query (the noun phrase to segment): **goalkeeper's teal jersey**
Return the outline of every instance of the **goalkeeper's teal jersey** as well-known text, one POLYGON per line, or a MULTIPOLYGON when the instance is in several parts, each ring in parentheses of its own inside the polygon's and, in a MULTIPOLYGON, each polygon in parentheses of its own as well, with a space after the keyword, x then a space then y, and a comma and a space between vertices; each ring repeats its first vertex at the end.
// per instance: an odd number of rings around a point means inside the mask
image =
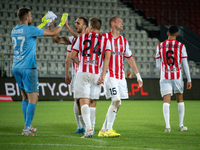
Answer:
POLYGON ((24 24, 21 25, 18 25, 14 27, 11 34, 13 47, 14 47, 13 68, 37 68, 36 59, 36 37, 38 36, 42 36, 44 31, 43 29, 40 29, 36 27, 30 26, 28 26, 24 24))

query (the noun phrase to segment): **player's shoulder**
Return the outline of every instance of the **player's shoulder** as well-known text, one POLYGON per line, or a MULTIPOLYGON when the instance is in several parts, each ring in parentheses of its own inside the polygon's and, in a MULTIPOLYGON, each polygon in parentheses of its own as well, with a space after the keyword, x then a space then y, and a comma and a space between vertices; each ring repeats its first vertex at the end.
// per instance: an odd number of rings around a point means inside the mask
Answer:
POLYGON ((26 30, 28 26, 24 24, 22 25, 17 25, 13 28, 12 33, 13 34, 21 34, 25 31, 23 30, 26 30))
POLYGON ((121 34, 120 37, 121 38, 126 41, 128 40, 123 36, 121 34))
POLYGON ((25 30, 27 35, 31 35, 34 34, 35 35, 37 33, 43 33, 44 31, 44 29, 40 29, 39 27, 31 26, 25 26, 24 29, 25 30))
POLYGON ((102 36, 106 37, 108 33, 104 33, 100 35, 102 35, 102 36))
POLYGON ((165 45, 167 42, 167 40, 164 41, 159 43, 158 46, 159 48, 161 45, 165 45))
POLYGON ((119 37, 121 41, 122 40, 124 43, 128 43, 128 41, 124 36, 120 35, 119 35, 118 39, 119 37))
POLYGON ((111 32, 109 32, 101 34, 103 37, 107 38, 111 38, 112 37, 111 32))
POLYGON ((24 24, 21 25, 16 25, 11 32, 11 36, 29 36, 30 33, 36 31, 32 29, 33 28, 24 24))
POLYGON ((186 46, 181 42, 176 39, 174 41, 176 42, 173 44, 177 45, 175 46, 178 47, 182 48, 186 46))
POLYGON ((73 44, 75 44, 76 40, 77 40, 74 36, 70 36, 69 38, 68 36, 69 41, 73 44))
POLYGON ((178 43, 179 44, 182 46, 186 46, 181 42, 176 40, 178 43))
POLYGON ((160 47, 163 43, 164 42, 161 42, 156 46, 160 47))
POLYGON ((80 38, 83 37, 89 37, 89 36, 91 32, 87 33, 85 33, 79 36, 80 38))
POLYGON ((74 39, 76 38, 74 36, 70 36, 67 38, 74 39))
POLYGON ((33 26, 29 26, 25 25, 24 28, 28 30, 44 30, 37 27, 33 26))
POLYGON ((106 35, 106 33, 102 33, 104 34, 99 34, 99 39, 103 40, 105 42, 109 41, 109 39, 106 35))

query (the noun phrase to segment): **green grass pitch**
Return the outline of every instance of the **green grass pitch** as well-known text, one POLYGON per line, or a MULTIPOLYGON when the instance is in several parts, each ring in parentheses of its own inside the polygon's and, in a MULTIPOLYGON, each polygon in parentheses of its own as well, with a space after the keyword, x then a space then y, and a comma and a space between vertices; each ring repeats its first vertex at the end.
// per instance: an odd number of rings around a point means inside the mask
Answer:
POLYGON ((21 135, 24 124, 21 106, 21 102, 14 102, 10 103, 0 102, 0 149, 3 150, 46 150, 44 149, 53 150, 66 150, 82 149, 91 150, 95 149, 116 150, 130 150, 134 149, 145 150, 196 150, 200 149, 200 101, 185 101, 185 114, 184 125, 188 127, 188 131, 184 132, 178 131, 179 126, 177 105, 176 101, 172 100, 170 107, 170 115, 171 133, 164 133, 165 125, 162 110, 163 102, 150 100, 148 101, 143 101, 136 100, 132 101, 123 101, 114 124, 114 129, 122 135, 117 138, 98 138, 98 132, 101 128, 111 101, 97 101, 97 107, 96 118, 95 133, 94 137, 89 139, 82 139, 80 134, 73 134, 76 130, 77 126, 76 125, 73 109, 74 101, 39 101, 37 105, 35 115, 32 124, 33 126, 38 128, 38 130, 35 137, 25 137, 21 135))

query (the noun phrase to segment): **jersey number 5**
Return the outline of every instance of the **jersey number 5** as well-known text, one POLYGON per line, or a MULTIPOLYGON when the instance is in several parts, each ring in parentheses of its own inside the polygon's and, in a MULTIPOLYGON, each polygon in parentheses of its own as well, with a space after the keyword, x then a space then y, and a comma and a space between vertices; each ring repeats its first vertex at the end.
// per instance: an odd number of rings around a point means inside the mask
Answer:
POLYGON ((173 56, 169 56, 169 53, 174 54, 174 52, 172 51, 167 51, 166 56, 167 63, 169 66, 173 66, 174 64, 174 57, 173 56), (169 61, 171 58, 172 62, 169 61))
MULTIPOLYGON (((86 40, 82 43, 85 45, 87 43, 89 43, 89 46, 84 49, 82 55, 82 56, 91 57, 91 54, 86 54, 86 50, 87 52, 90 48, 91 50, 92 45, 92 41, 90 40, 86 40)), ((100 41, 98 41, 93 50, 93 53, 97 54, 98 56, 101 55, 101 49, 99 48, 97 52, 96 50, 100 43, 100 41)))

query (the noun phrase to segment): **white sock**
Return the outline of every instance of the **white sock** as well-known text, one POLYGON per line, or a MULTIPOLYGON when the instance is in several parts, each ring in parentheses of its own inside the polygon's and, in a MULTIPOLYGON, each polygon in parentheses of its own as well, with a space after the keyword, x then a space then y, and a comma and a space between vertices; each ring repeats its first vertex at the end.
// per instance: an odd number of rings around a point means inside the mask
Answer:
MULTIPOLYGON (((106 131, 107 127, 107 120, 108 118, 106 114, 106 118, 101 129, 102 132, 106 131)), ((114 118, 115 121, 116 118, 117 110, 116 110, 112 112, 112 114, 111 118, 114 118)), ((112 124, 111 126, 113 126, 114 122, 114 120, 112 124)))
POLYGON ((94 132, 95 125, 96 111, 96 107, 90 107, 90 113, 91 125, 94 132))
POLYGON ((113 121, 113 125, 116 118, 117 110, 116 108, 116 110, 112 112, 112 117, 110 118, 114 119, 113 121))
POLYGON ((108 110, 107 117, 107 129, 108 131, 112 129, 115 118, 116 115, 113 115, 113 111, 115 111, 115 107, 112 105, 111 104, 108 110))
POLYGON ((90 109, 88 105, 86 104, 85 104, 81 107, 81 111, 83 119, 85 123, 86 129, 84 130, 89 131, 91 129, 91 125, 90 114, 90 109))
POLYGON ((85 124, 83 120, 82 115, 79 115, 79 119, 81 126, 81 128, 85 129, 85 124))
POLYGON ((170 128, 170 124, 169 117, 170 119, 170 115, 169 111, 170 113, 169 108, 170 104, 168 103, 163 103, 163 113, 166 125, 166 128, 170 128))
POLYGON ((74 111, 75 117, 77 124, 77 129, 80 129, 81 127, 79 119, 78 107, 76 102, 74 102, 74 111))
POLYGON ((185 112, 184 102, 180 102, 179 104, 178 102, 178 106, 179 120, 179 127, 182 127, 183 125, 184 114, 185 112))
POLYGON ((107 126, 107 115, 106 113, 106 118, 101 129, 102 133, 103 132, 106 130, 107 126))

